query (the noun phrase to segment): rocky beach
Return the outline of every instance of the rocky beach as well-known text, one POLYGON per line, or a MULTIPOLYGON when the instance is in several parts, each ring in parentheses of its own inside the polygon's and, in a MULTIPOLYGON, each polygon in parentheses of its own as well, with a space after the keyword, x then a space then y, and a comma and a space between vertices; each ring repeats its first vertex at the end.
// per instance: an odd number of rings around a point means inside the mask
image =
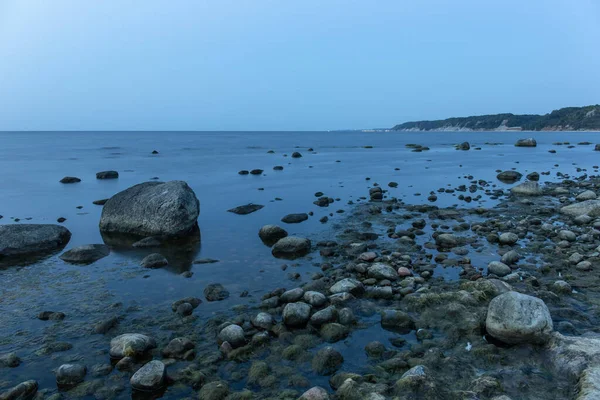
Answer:
POLYGON ((0 399, 265 399, 340 400, 429 399, 470 400, 565 399, 588 400, 600 398, 600 275, 600 175, 595 133, 501 133, 370 133, 296 133, 247 135, 218 139, 207 134, 175 134, 170 142, 160 142, 150 135, 126 137, 120 146, 104 146, 111 136, 40 138, 38 162, 21 159, 31 136, 24 135, 16 146, 4 150, 10 188, 0 197, 0 316, 0 399), (52 144, 63 152, 44 152, 52 144))

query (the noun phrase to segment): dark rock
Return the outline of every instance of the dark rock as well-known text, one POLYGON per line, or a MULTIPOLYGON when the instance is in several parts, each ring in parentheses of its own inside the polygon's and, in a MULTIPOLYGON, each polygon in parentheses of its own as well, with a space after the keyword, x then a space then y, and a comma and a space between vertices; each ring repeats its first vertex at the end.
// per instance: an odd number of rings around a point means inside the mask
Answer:
POLYGON ((0 355, 0 367, 5 367, 14 368, 20 365, 21 360, 20 359, 14 352, 13 353, 9 353, 0 355))
POLYGON ((301 302, 297 302, 295 303, 288 303, 285 307, 283 311, 283 321, 287 326, 297 328, 304 327, 309 322, 310 316, 311 306, 305 303, 301 302))
POLYGON ((293 259, 304 256, 310 252, 311 247, 311 243, 309 239, 296 237, 292 236, 287 237, 283 238, 276 242, 272 249, 272 253, 274 257, 288 259, 293 259))
POLYGON ((509 171, 504 171, 500 173, 497 175, 497 179, 503 182, 508 183, 513 183, 520 180, 522 178, 522 174, 516 171, 508 170, 509 171))
POLYGON ((63 261, 74 264, 90 264, 107 256, 111 253, 109 247, 103 244, 91 244, 89 245, 84 245, 73 248, 62 254, 60 257, 63 261))
POLYGON ((63 226, 46 224, 17 224, 13 225, 0 225, 0 259, 4 257, 31 256, 45 255, 60 250, 69 242, 71 235, 70 231, 63 226))
POLYGON ((72 177, 66 176, 60 180, 60 183, 67 184, 69 184, 81 182, 81 179, 76 177, 72 177))
POLYGON ((199 259, 194 261, 193 264, 209 264, 221 262, 219 260, 215 259, 207 258, 203 258, 205 259, 199 259))
POLYGON ((301 158, 302 156, 302 154, 298 152, 293 152, 291 156, 293 158, 301 158))
POLYGON ((262 205, 254 204, 250 203, 250 204, 239 206, 228 210, 228 212, 231 212, 240 215, 246 215, 257 211, 265 207, 262 205))
POLYGON ((143 366, 131 377, 130 381, 131 387, 135 390, 146 392, 153 392, 159 390, 164 386, 166 378, 166 366, 160 361, 154 360, 147 363, 143 366))
POLYGON ((139 248, 154 248, 159 247, 163 244, 162 243, 160 239, 156 237, 147 237, 145 238, 140 240, 132 244, 132 247, 139 248))
POLYGON ((275 225, 266 225, 261 228, 259 232, 259 236, 263 243, 269 246, 271 246, 281 239, 288 236, 287 231, 280 227, 275 225))
POLYGON ((184 181, 172 181, 167 183, 153 182, 148 182, 136 185, 116 194, 107 201, 103 208, 100 223, 100 230, 104 233, 126 234, 144 237, 151 236, 158 236, 173 237, 187 234, 197 228, 197 221, 199 213, 199 202, 193 191, 184 181))
POLYGON ((71 387, 76 385, 84 380, 87 370, 85 366, 78 364, 63 364, 57 369, 56 374, 56 382, 59 387, 71 387))
POLYGON ((109 199, 99 199, 101 200, 97 200, 93 201, 93 204, 96 205, 105 205, 106 203, 109 199))
POLYGON ((99 334, 104 334, 108 333, 111 329, 117 326, 119 322, 119 318, 117 317, 111 317, 107 319, 106 319, 95 324, 93 329, 94 333, 99 334))
POLYGON ((134 333, 128 333, 117 336, 110 341, 110 351, 109 353, 112 358, 119 359, 126 357, 137 357, 142 356, 152 349, 157 347, 154 339, 145 335, 134 333))
POLYGON ((62 320, 67 316, 63 313, 61 312, 45 311, 44 311, 39 314, 37 318, 44 321, 51 320, 62 320))
POLYGON ((337 371, 342 364, 344 360, 341 354, 336 350, 332 347, 328 346, 318 351, 312 361, 312 369, 319 375, 331 375, 337 371))
POLYGON ((229 297, 229 293, 222 285, 217 283, 218 284, 209 284, 204 290, 204 294, 205 298, 209 301, 220 301, 225 299, 229 297))
POLYGON ((116 179, 120 176, 119 175, 117 171, 104 171, 96 173, 96 179, 116 179))
POLYGON ((5 391, 0 393, 0 400, 29 400, 34 398, 36 394, 38 389, 38 385, 37 381, 33 380, 29 380, 21 383, 16 386, 9 389, 5 391))
POLYGON ((458 145, 457 146, 457 150, 470 150, 470 146, 469 142, 464 142, 458 145))
POLYGON ((190 350, 193 350, 195 347, 194 343, 188 339, 183 337, 172 339, 169 343, 162 351, 163 356, 167 358, 182 359, 186 359, 186 355, 189 355, 190 350))
POLYGON ((254 169, 250 171, 250 174, 255 175, 260 175, 264 172, 263 171, 262 169, 254 169))
POLYGON ((308 219, 308 215, 305 213, 299 213, 295 214, 289 214, 285 216, 281 219, 282 222, 291 224, 292 223, 299 223, 304 221, 308 219))
POLYGON ((525 139, 519 139, 515 144, 516 147, 536 147, 537 145, 537 143, 535 139, 533 138, 527 138, 525 139))

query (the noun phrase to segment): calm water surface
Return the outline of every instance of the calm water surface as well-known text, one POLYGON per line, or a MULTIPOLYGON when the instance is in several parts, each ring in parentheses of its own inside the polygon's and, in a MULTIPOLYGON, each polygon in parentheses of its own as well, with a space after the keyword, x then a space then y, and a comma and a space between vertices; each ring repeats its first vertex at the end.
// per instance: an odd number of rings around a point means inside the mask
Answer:
MULTIPOLYGON (((74 234, 66 249, 84 244, 103 243, 97 227, 102 207, 93 205, 92 201, 108 197, 135 184, 152 179, 187 181, 201 201, 199 222, 202 238, 196 258, 217 258, 220 263, 200 265, 180 265, 160 270, 143 271, 138 263, 148 251, 116 252, 90 266, 70 266, 54 256, 36 264, 0 270, 0 354, 15 350, 24 361, 18 368, 1 371, 0 390, 28 379, 38 379, 41 388, 55 389, 53 370, 65 361, 78 360, 88 365, 105 361, 110 336, 90 335, 89 331, 94 322, 112 314, 107 305, 121 303, 130 309, 144 310, 140 317, 170 311, 171 302, 186 296, 201 296, 208 283, 221 282, 231 293, 230 298, 222 302, 202 304, 195 312, 201 320, 241 303, 254 305, 264 293, 281 286, 294 287, 301 283, 289 281, 288 272, 299 272, 304 282, 318 269, 312 264, 321 261, 316 254, 289 264, 293 267, 282 272, 281 264, 259 240, 257 233, 263 224, 281 224, 280 219, 288 213, 315 212, 307 222, 285 226, 289 233, 309 237, 314 240, 335 239, 334 225, 343 222, 344 214, 335 211, 348 209, 348 201, 358 201, 375 182, 387 188, 388 181, 398 182, 398 188, 388 188, 391 195, 410 203, 426 203, 430 191, 470 183, 466 176, 494 181, 500 187, 509 187, 495 180, 496 171, 515 168, 522 173, 550 171, 550 175, 540 177, 542 182, 556 179, 556 172, 575 173, 578 166, 593 174, 592 166, 600 164, 600 152, 593 151, 593 146, 554 146, 554 142, 600 141, 597 133, 541 133, 447 132, 425 133, 293 132, 185 133, 181 132, 76 132, 30 133, 0 132, 0 168, 2 172, 2 189, 0 193, 0 223, 54 223, 58 217, 68 218, 64 225, 74 234), (46 356, 36 354, 49 337, 74 344, 73 350, 46 356), (43 310, 64 311, 68 319, 57 324, 37 320, 36 315, 43 310), (230 208, 252 202, 266 206, 260 211, 243 217, 226 211, 230 208), (324 209, 313 204, 317 190, 340 200, 324 209), (518 148, 513 145, 516 139, 532 135, 538 140, 538 148, 518 148), (118 180, 95 180, 95 172, 116 169, 120 175, 118 180), (66 175, 81 177, 82 183, 63 185, 58 181, 66 175), (404 146, 410 142, 430 147, 429 151, 417 153, 404 146), (238 170, 265 169, 262 176, 240 176, 238 170), (471 143, 472 151, 458 151, 452 146, 465 140, 471 143), (178 275, 187 268, 195 274, 187 280, 178 275), (318 219, 331 213, 330 222, 322 225, 318 219), (296 150, 304 156, 295 160, 288 155, 296 150), (247 289, 252 296, 240 299, 239 294, 247 289), (283 165, 284 171, 273 171, 275 165, 283 165), (65 334, 65 325, 73 328, 65 334)), ((438 194, 437 206, 467 205, 457 199, 457 194, 438 194)), ((493 206, 494 202, 484 195, 481 203, 473 202, 469 206, 493 206)), ((347 358, 348 368, 361 363, 347 358)), ((366 331, 371 341, 376 333, 370 328, 366 331)))

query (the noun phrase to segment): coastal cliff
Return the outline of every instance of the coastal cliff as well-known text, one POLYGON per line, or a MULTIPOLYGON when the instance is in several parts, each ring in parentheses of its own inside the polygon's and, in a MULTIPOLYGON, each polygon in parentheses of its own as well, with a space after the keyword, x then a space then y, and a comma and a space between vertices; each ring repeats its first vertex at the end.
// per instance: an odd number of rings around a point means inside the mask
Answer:
POLYGON ((510 131, 588 131, 600 130, 600 105, 592 105, 583 107, 569 107, 555 110, 548 114, 542 115, 529 114, 525 115, 517 115, 509 113, 490 115, 450 118, 442 120, 406 122, 395 126, 391 130, 402 131, 510 131))

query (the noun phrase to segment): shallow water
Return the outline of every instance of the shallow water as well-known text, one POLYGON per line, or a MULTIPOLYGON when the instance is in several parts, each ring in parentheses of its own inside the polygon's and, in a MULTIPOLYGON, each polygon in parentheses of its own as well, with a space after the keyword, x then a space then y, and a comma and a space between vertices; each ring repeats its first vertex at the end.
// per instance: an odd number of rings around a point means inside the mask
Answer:
MULTIPOLYGON (((139 268, 139 262, 149 251, 113 251, 110 256, 86 267, 64 264, 56 255, 36 264, 0 270, 0 354, 15 350, 24 362, 18 368, 1 370, 0 390, 31 378, 39 380, 40 388, 55 389, 53 369, 70 359, 90 365, 107 361, 106 353, 111 335, 90 335, 92 323, 115 314, 125 316, 129 323, 144 327, 144 320, 169 311, 171 302, 187 296, 200 296, 207 283, 221 282, 232 294, 225 302, 204 303, 193 312, 201 321, 241 303, 255 305, 265 293, 277 287, 296 287, 298 283, 288 279, 289 272, 299 272, 304 282, 318 269, 312 264, 320 261, 318 253, 287 264, 291 267, 282 272, 283 261, 273 258, 256 234, 262 225, 272 223, 284 225, 288 232, 318 240, 335 240, 334 224, 344 221, 345 214, 336 211, 349 209, 348 201, 358 202, 375 182, 389 190, 389 194, 410 204, 427 203, 429 192, 436 191, 438 207, 459 204, 463 207, 492 206, 496 202, 484 194, 481 202, 464 203, 456 198, 462 193, 437 193, 437 189, 470 184, 466 176, 493 181, 500 188, 511 187, 496 180, 496 170, 516 169, 522 173, 550 171, 550 176, 541 175, 540 182, 556 180, 556 172, 575 173, 577 167, 586 168, 590 174, 600 155, 592 146, 553 146, 554 141, 595 142, 598 133, 544 132, 535 133, 453 132, 419 133, 302 132, 189 133, 179 132, 110 132, 26 133, 0 132, 0 165, 4 180, 0 197, 0 223, 25 223, 55 223, 57 217, 68 218, 64 224, 73 234, 67 249, 83 244, 103 242, 97 228, 102 207, 91 204, 94 200, 106 198, 130 186, 157 177, 162 181, 184 180, 193 188, 201 202, 201 245, 194 257, 219 259, 215 264, 187 265, 150 271, 139 268), (36 355, 48 337, 73 344, 73 349, 48 356, 36 355), (285 214, 311 211, 315 214, 302 224, 286 225, 279 221, 285 214), (266 205, 262 210, 245 216, 228 213, 228 209, 251 202, 266 205), (63 322, 39 321, 35 315, 44 310, 62 311, 68 315, 63 322), (323 209, 313 204, 317 190, 340 200, 323 209), (519 137, 535 136, 538 148, 519 148, 512 146, 519 137), (116 180, 95 180, 96 171, 117 170, 121 176, 116 180), (65 175, 81 177, 82 183, 64 185, 57 182, 65 175), (264 169, 264 176, 240 176, 238 170, 264 169), (471 151, 456 151, 452 145, 466 140, 471 143, 471 151), (404 145, 414 143, 430 147, 429 151, 413 152, 404 145), (189 280, 177 275, 187 268, 195 274, 189 280), (318 219, 333 212, 328 224, 321 224, 318 219), (299 150, 304 156, 297 160, 288 156, 299 150), (389 181, 399 182, 398 188, 387 188, 389 181), (284 171, 273 171, 275 165, 284 166, 284 171), (246 289, 251 297, 238 297, 246 289)), ((389 334, 373 326, 336 345, 344 349, 344 370, 356 370, 364 363, 351 355, 365 347, 358 334, 370 339, 389 334)), ((436 274, 455 280, 454 270, 438 270, 436 274)), ((324 378, 309 377, 312 383, 326 385, 324 378)))

